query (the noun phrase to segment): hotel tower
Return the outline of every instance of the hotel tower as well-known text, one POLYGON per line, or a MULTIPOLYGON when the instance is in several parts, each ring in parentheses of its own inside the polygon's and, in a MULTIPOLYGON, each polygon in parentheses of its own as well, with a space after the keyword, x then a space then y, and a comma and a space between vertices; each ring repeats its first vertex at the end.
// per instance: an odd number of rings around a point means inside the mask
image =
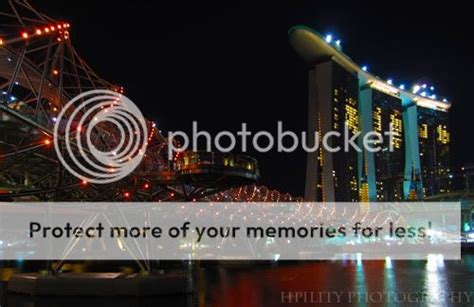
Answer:
MULTIPOLYGON (((350 201, 388 201, 419 200, 425 197, 450 191, 449 145, 450 137, 448 122, 448 110, 452 104, 445 99, 440 99, 433 93, 434 88, 424 84, 407 88, 403 85, 394 85, 392 80, 385 81, 369 72, 366 66, 361 67, 342 52, 340 41, 334 39, 331 35, 323 36, 306 27, 297 26, 290 29, 289 34, 290 43, 307 64, 309 77, 308 135, 313 135, 316 131, 323 135, 330 131, 337 131, 343 134, 347 125, 350 136, 360 132, 362 136, 371 131, 378 132, 383 135, 382 149, 377 152, 370 152, 364 149, 360 153, 354 149, 348 151, 330 152, 321 145, 318 152, 308 154, 306 172, 305 199, 309 201, 350 201), (393 133, 391 145, 388 137, 383 134, 391 129, 393 133)), ((342 138, 332 138, 331 147, 341 146, 342 138)))

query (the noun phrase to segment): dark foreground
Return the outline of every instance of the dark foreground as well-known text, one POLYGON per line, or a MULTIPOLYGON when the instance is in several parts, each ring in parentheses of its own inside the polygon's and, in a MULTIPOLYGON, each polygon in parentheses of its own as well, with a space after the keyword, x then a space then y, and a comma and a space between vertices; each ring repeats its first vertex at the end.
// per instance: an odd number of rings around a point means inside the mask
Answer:
POLYGON ((301 262, 270 264, 259 264, 229 263, 218 265, 214 263, 202 263, 193 273, 195 291, 193 295, 156 297, 147 298, 127 297, 100 298, 94 297, 33 297, 6 293, 4 282, 0 292, 0 307, 27 306, 31 307, 40 306, 76 306, 99 307, 112 306, 116 307, 127 306, 294 306, 328 305, 333 306, 381 306, 385 305, 450 306, 474 306, 474 254, 464 254, 461 261, 446 261, 439 257, 434 256, 427 261, 375 261, 301 262))

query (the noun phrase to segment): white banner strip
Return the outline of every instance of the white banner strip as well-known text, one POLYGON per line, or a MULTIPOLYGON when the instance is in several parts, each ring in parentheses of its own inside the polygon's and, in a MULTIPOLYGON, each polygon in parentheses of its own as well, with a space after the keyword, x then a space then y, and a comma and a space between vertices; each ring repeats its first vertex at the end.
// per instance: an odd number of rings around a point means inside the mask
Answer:
POLYGON ((21 259, 26 260, 84 260, 88 259, 105 260, 183 260, 187 259, 214 260, 263 260, 386 259, 426 259, 429 254, 442 254, 445 259, 460 259, 460 203, 313 203, 293 202, 289 203, 0 203, 0 259, 5 260, 21 259))

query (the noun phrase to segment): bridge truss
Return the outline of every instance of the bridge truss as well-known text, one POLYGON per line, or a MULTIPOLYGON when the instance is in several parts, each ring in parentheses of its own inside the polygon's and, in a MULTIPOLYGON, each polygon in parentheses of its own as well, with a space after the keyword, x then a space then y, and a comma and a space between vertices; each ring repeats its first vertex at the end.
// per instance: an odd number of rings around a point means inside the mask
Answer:
MULTIPOLYGON (((290 201, 293 197, 253 185, 259 176, 257 162, 252 158, 230 154, 185 152, 175 154, 174 160, 167 161, 167 141, 153 122, 148 121, 148 147, 141 164, 131 175, 117 182, 105 185, 93 184, 72 176, 60 163, 54 149, 53 134, 58 115, 67 102, 78 95, 90 90, 105 89, 123 93, 124 89, 99 77, 76 51, 69 38, 74 27, 66 21, 54 19, 36 10, 25 0, 7 0, 0 11, 0 201, 36 200, 49 201, 161 201, 188 200, 239 201, 290 201)), ((114 144, 114 131, 104 129, 96 132, 96 139, 106 149, 114 144)))

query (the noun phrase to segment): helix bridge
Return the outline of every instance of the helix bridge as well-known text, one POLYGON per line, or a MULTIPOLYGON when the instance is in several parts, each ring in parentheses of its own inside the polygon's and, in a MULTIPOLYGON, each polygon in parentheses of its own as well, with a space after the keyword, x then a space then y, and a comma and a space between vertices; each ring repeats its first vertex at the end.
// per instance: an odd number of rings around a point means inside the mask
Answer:
MULTIPOLYGON (((105 184, 96 184, 73 176, 63 166, 54 150, 56 145, 64 150, 64 144, 54 144, 53 132, 60 113, 71 99, 91 90, 110 90, 120 94, 124 93, 124 88, 99 77, 75 49, 69 37, 74 34, 74 27, 66 20, 54 19, 36 10, 26 0, 9 0, 0 5, 0 201, 214 201, 290 201, 294 199, 289 195, 255 185, 259 177, 258 162, 250 157, 229 153, 197 152, 173 152, 173 160, 168 159, 168 141, 152 120, 146 120, 148 143, 142 162, 130 175, 116 182, 105 184)), ((110 149, 118 144, 117 127, 103 126, 92 131, 94 141, 98 148, 110 149)), ((80 134, 91 122, 76 123, 74 127, 80 134)), ((76 110, 83 113, 87 110, 76 110)))

